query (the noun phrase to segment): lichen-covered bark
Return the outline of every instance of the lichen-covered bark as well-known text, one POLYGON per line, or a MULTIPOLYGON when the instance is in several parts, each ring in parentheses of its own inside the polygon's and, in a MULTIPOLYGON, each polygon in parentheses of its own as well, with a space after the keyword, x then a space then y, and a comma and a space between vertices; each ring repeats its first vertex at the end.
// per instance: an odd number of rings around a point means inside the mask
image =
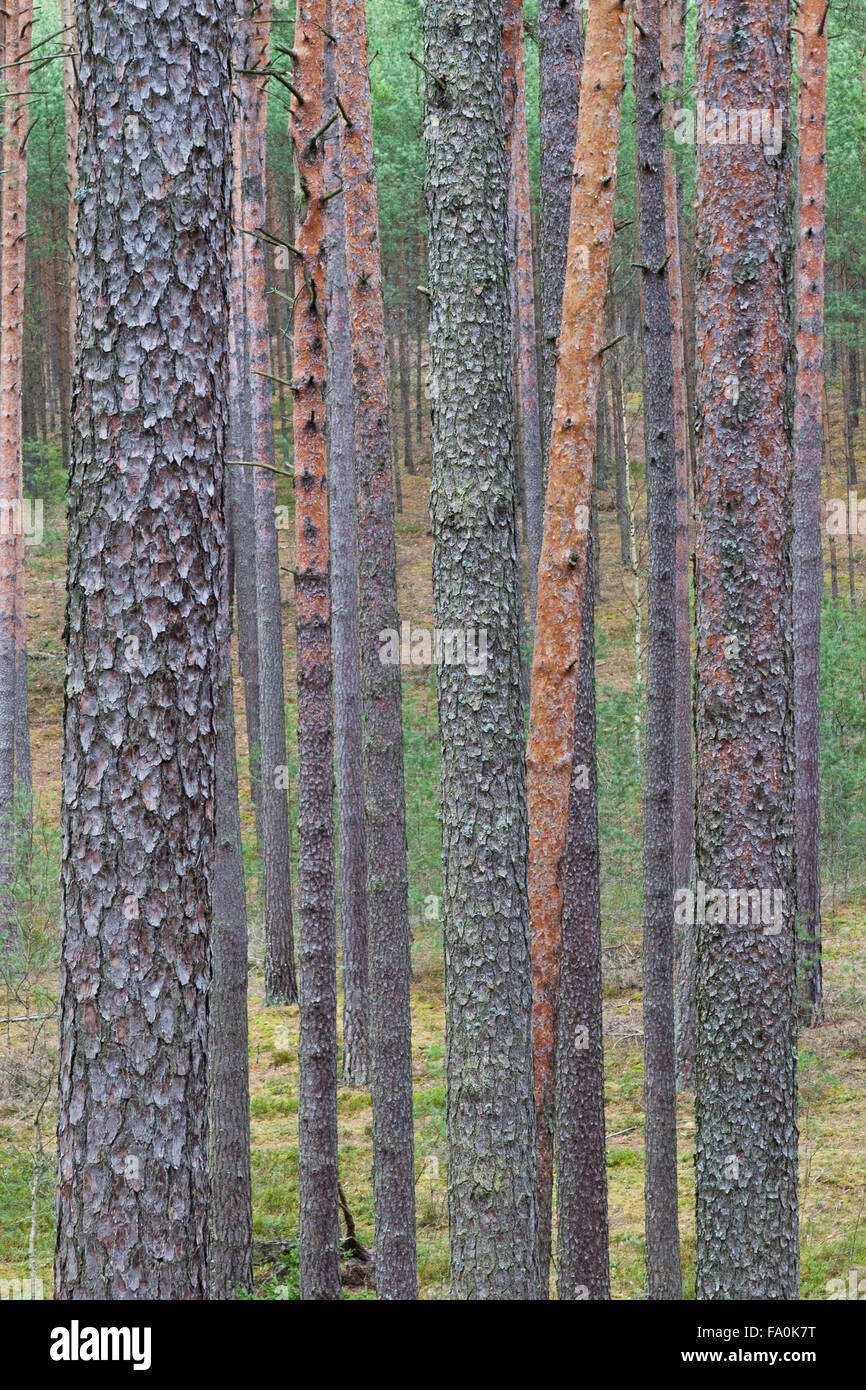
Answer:
POLYGON ((81 99, 77 362, 69 507, 66 700, 63 761, 62 928, 56 1297, 191 1299, 206 1297, 208 933, 211 919, 220 590, 224 540, 222 509, 226 400, 230 180, 229 5, 219 0, 172 0, 158 12, 126 0, 84 0, 78 11, 81 99))
POLYGON ((532 236, 523 31, 523 0, 503 0, 504 99, 509 191, 509 245, 513 259, 511 285, 514 331, 515 369, 518 376, 519 424, 522 430, 525 520, 530 598, 530 624, 534 623, 537 594, 537 571, 541 548, 543 509, 543 483, 532 236))
POLYGON ((350 121, 343 126, 342 167, 355 415, 364 750, 368 877, 367 882, 371 1073, 377 1298, 391 1300, 417 1297, 410 995, 411 980, 400 667, 380 660, 382 630, 399 629, 383 304, 378 225, 378 200, 373 145, 365 0, 344 0, 340 7, 336 65, 338 93, 350 121))
MULTIPOLYGON (((675 632, 674 677, 675 696, 673 845, 675 889, 689 887, 694 877, 694 804, 690 584, 687 399, 685 361, 685 329, 680 230, 680 187, 671 143, 676 111, 682 107, 685 57, 684 7, 681 0, 661 0, 661 22, 662 90, 664 98, 664 185, 670 307, 676 475, 675 632)), ((693 1086, 694 1052, 694 957, 693 924, 682 924, 677 942, 676 1027, 678 1083, 687 1089, 693 1086)))
POLYGON ((794 426, 794 544, 793 548, 795 715, 796 768, 795 779, 795 842, 797 889, 797 919, 802 977, 800 1010, 803 1021, 812 1026, 822 1020, 820 828, 820 643, 823 567, 821 532, 821 484, 823 449, 822 423, 826 164, 827 0, 803 0, 798 10, 798 112, 797 329, 797 366, 794 426))
POLYGON ((696 95, 710 109, 775 111, 781 114, 783 138, 779 154, 758 144, 704 144, 698 149, 697 263, 697 674, 696 701, 697 769, 696 832, 698 878, 710 891, 761 890, 770 895, 768 921, 731 922, 717 902, 697 924, 696 1178, 696 1290, 698 1299, 797 1299, 798 1263, 793 800, 794 763, 791 536, 791 443, 790 9, 776 0, 753 0, 745 12, 739 0, 702 0, 699 16, 696 95))
POLYGON ((443 902, 446 986, 446 1062, 451 1292, 456 1299, 535 1299, 538 1288, 524 742, 520 681, 519 616, 521 601, 517 551, 507 231, 508 220, 502 77, 501 0, 427 0, 425 15, 427 178, 431 301, 429 386, 433 412, 433 467, 431 502, 435 623, 439 627, 487 631, 488 670, 474 676, 465 665, 441 665, 438 686, 442 760, 443 902))
POLYGON ((326 429, 326 282, 325 265, 324 142, 321 136, 326 0, 298 0, 293 81, 304 99, 293 103, 290 123, 303 201, 297 239, 293 392, 298 710, 298 849, 300 1001, 299 1074, 299 1266, 301 1299, 323 1300, 340 1298, 337 1145, 336 939, 334 889, 334 788, 328 496, 326 429))
POLYGON ((239 1290, 250 1292, 252 1285, 252 1221, 248 1052, 248 939, 235 740, 231 638, 231 565, 227 552, 222 577, 216 717, 214 903, 210 937, 211 983, 208 999, 208 1038, 209 1161, 208 1236, 209 1298, 221 1300, 237 1298, 239 1290))
POLYGON ((601 928, 594 649, 594 592, 595 554, 590 554, 581 630, 579 673, 574 725, 574 758, 566 851, 563 866, 563 909, 557 1045, 556 1102, 557 1217, 558 1224, 557 1293, 560 1300, 584 1299, 603 1300, 610 1298, 604 1094, 601 928))
POLYGON ((605 325, 605 300, 612 239, 618 141, 626 35, 625 8, 616 0, 594 0, 589 12, 574 171, 568 251, 538 591, 527 763, 530 835, 529 881, 533 974, 533 1027, 538 1163, 540 1269, 542 1290, 546 1292, 550 1257, 557 1000, 562 902, 561 861, 565 849, 573 751, 574 711, 578 677, 582 605, 584 599, 598 389, 605 325))
MULTIPOLYGON (((327 262, 328 300, 328 461, 330 494, 332 617, 334 667, 343 1001, 343 1084, 366 1087, 369 1077, 368 925, 366 895, 367 866, 364 797, 357 545, 356 532, 354 402, 344 219, 344 195, 329 198, 327 262)), ((340 127, 336 121, 330 128, 326 145, 326 193, 342 187, 340 127)), ((329 102, 333 107, 334 45, 326 49, 329 102)))
POLYGON ((664 163, 660 0, 635 0, 634 72, 644 384, 644 425, 649 543, 647 696, 643 791, 643 991, 645 1155, 646 1284, 649 1299, 680 1299, 682 1294, 678 1227, 674 997, 674 822, 676 687, 670 677, 676 661, 676 448, 685 442, 676 427, 670 286, 673 278, 669 250, 664 163))
POLYGON ((25 283, 27 140, 29 117, 29 52, 32 42, 32 6, 29 0, 12 0, 6 15, 6 94, 2 106, 2 248, 0 252, 0 500, 4 505, 0 537, 0 957, 14 949, 19 938, 11 889, 15 872, 15 815, 16 763, 20 749, 16 748, 19 720, 22 625, 24 621, 22 594, 24 546, 14 512, 22 496, 22 402, 25 283))
POLYGON ((542 423, 543 477, 547 477, 556 374, 557 346, 560 328, 568 242, 574 149, 576 144, 583 51, 582 6, 575 0, 539 0, 538 14, 541 193, 540 247, 542 312, 542 423))
POLYGON ((294 958, 283 670, 283 635, 275 488, 273 419, 265 241, 258 234, 266 225, 265 154, 267 115, 267 81, 252 75, 268 65, 271 0, 239 0, 234 33, 234 63, 237 98, 235 157, 241 161, 236 175, 233 301, 245 373, 231 407, 241 411, 243 459, 272 466, 253 469, 251 479, 242 483, 246 508, 250 509, 254 545, 255 631, 248 639, 256 645, 260 779, 258 828, 264 885, 266 998, 271 1005, 294 1003, 297 998, 294 958))

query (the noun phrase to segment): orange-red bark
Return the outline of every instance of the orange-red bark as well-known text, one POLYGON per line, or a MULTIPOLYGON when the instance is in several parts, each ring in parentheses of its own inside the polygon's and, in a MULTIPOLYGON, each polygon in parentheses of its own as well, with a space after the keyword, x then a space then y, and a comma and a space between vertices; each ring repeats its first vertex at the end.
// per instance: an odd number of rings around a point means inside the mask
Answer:
POLYGON ((538 592, 527 764, 530 829, 529 885, 533 973, 533 1035, 538 1136, 539 1222, 549 1224, 553 1166, 552 1131, 559 955, 562 909, 561 861, 565 848, 573 753, 574 715, 587 552, 600 368, 604 342, 606 290, 613 229, 618 140, 626 40, 626 10, 619 0, 593 0, 589 13, 581 93, 562 322, 538 592))

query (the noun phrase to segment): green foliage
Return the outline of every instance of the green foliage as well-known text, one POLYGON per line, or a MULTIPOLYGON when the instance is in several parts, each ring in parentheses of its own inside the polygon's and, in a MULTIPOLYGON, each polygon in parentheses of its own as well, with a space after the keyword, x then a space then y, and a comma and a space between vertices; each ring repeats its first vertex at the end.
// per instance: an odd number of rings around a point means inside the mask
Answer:
POLYGON ((826 880, 842 887, 845 895, 866 881, 866 791, 863 774, 866 751, 866 612, 841 600, 838 607, 825 603, 822 634, 821 755, 822 787, 822 846, 826 880))

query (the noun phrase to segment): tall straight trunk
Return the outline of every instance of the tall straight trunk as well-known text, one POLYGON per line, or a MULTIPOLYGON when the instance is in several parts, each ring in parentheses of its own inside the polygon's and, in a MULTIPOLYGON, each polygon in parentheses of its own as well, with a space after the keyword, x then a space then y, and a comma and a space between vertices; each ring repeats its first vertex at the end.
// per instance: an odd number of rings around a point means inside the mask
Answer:
POLYGON ((402 425, 404 466, 407 473, 412 476, 415 472, 410 401, 411 384, 410 375, 409 346, 408 286, 406 272, 406 261, 407 247, 404 239, 400 261, 400 302, 396 310, 398 335, 399 363, 400 403, 402 425))
MULTIPOLYGON (((581 628, 579 671, 574 726, 574 752, 567 840, 563 872, 563 911, 557 1047, 556 1106, 557 1201, 558 1233, 557 1290, 559 1299, 610 1299, 604 1095, 600 886, 594 649, 594 586, 588 573, 581 628)), ((596 556, 587 557, 594 578, 596 556)))
POLYGON ((793 565, 795 762, 795 841, 798 933, 801 975, 800 1015, 807 1027, 820 1023, 823 1014, 821 940, 820 808, 820 641, 823 588, 822 526, 824 273, 825 239, 826 160, 827 0, 803 0, 798 12, 799 85, 798 90, 797 347, 797 368, 794 425, 794 530, 793 565))
POLYGON ((635 0, 634 58, 640 254, 643 316, 644 414, 649 542, 647 699, 643 807, 643 988, 646 1238, 646 1289, 650 1299, 680 1300, 682 1293, 678 1224, 676 1120, 676 1058, 674 1008, 674 800, 677 720, 676 687, 677 631, 677 448, 685 446, 684 419, 678 432, 675 410, 671 286, 678 273, 669 255, 662 98, 661 0, 635 0))
POLYGON ((411 976, 400 666, 381 660, 381 632, 399 629, 393 498, 391 487, 385 325, 378 227, 378 196, 374 156, 365 0, 344 0, 340 7, 336 61, 338 94, 349 119, 343 129, 343 194, 355 412, 355 460, 357 484, 360 620, 368 877, 367 882, 374 1191, 377 1297, 390 1301, 417 1298, 410 994, 411 976))
POLYGON ((503 103, 502 0, 426 0, 425 13, 427 164, 431 314, 430 394, 433 407, 432 523, 435 626, 487 633, 487 668, 473 675, 465 665, 441 664, 438 674, 441 743, 446 1023, 446 1064, 451 1290, 454 1299, 534 1300, 538 1287, 534 1116, 532 1092, 531 975, 527 887, 527 822, 519 637, 522 603, 517 546, 509 292, 507 175, 503 103), (466 851, 466 821, 471 819, 475 851, 466 851))
POLYGON ((611 359, 611 406, 615 459, 616 504, 617 518, 620 532, 621 560, 624 567, 630 566, 629 525, 627 440, 623 427, 623 388, 618 354, 614 349, 611 359))
POLYGON ((213 888, 215 775, 224 528, 222 506, 225 444, 231 164, 230 6, 220 0, 187 0, 162 16, 129 0, 83 0, 77 17, 81 78, 81 185, 77 237, 79 319, 70 497, 62 832, 62 941, 55 1297, 62 1299, 199 1299, 207 1296, 207 1007, 213 888), (172 72, 173 101, 152 100, 168 71, 172 72), (127 134, 122 143, 103 114, 110 108, 127 134))
POLYGON ((576 142, 584 40, 581 4, 576 0, 538 0, 541 230, 540 235, 542 317, 542 390, 541 431, 544 480, 548 475, 557 357, 568 245, 573 159, 576 142))
MULTIPOLYGON (((675 889, 692 885, 694 864, 694 783, 693 772, 688 447, 683 271, 680 244, 680 190, 670 137, 683 97, 685 53, 685 13, 681 0, 661 0, 661 44, 664 102, 664 189, 671 327, 676 485, 674 693, 675 723, 673 754, 673 853, 675 889)), ((693 934, 693 924, 681 925, 677 944, 676 1023, 677 1068, 679 1084, 689 1089, 693 1084, 694 1060, 694 947, 685 934, 693 934)))
POLYGON ((556 1033, 562 899, 560 865, 566 844, 582 615, 584 600, 598 391, 605 326, 605 303, 612 238, 619 122, 626 37, 625 10, 618 0, 594 0, 589 12, 572 191, 568 253, 550 455, 550 465, 538 590, 527 762, 530 833, 529 881, 533 976, 533 1032, 538 1165, 539 1258, 542 1296, 548 1293, 551 1242, 556 1033))
POLYGON ((334 888, 334 799, 329 528, 326 429, 326 221, 324 196, 323 83, 326 0, 298 0, 295 34, 294 80, 304 99, 292 105, 291 130, 303 200, 302 218, 296 238, 295 380, 293 418, 295 510, 297 644, 299 936, 300 992, 299 1080, 299 1269, 302 1300, 340 1299, 337 1139, 336 943, 334 888))
POLYGON ((76 339, 77 291, 76 274, 76 250, 78 207, 77 193, 78 183, 78 134, 79 112, 78 63, 75 27, 76 11, 82 0, 60 0, 61 22, 64 30, 62 38, 65 121, 65 144, 67 207, 66 232, 68 256, 68 306, 66 316, 66 328, 68 335, 68 361, 70 365, 70 386, 76 339))
POLYGON ((267 465, 251 470, 251 485, 244 483, 246 507, 251 505, 255 558, 255 639, 257 655, 260 791, 259 819, 260 851, 264 882, 265 952, 265 993, 269 1005, 289 1004, 297 1000, 293 934, 283 659, 282 605, 276 513, 273 418, 266 269, 267 243, 258 233, 266 227, 265 154, 267 115, 267 83, 252 75, 268 65, 271 0, 238 0, 234 66, 238 104, 235 158, 240 158, 240 170, 235 172, 235 189, 241 192, 236 205, 234 255, 241 262, 234 275, 238 298, 232 298, 246 374, 241 384, 243 422, 247 431, 242 459, 267 465))
MULTIPOLYGON (((281 246, 271 245, 267 262, 269 298, 273 304, 274 337, 278 400, 282 446, 285 450, 288 434, 285 394, 287 380, 285 358, 285 316, 287 288, 286 279, 280 267, 280 255, 285 249, 281 246)), ((268 180, 266 189, 269 230, 271 235, 284 241, 287 239, 282 231, 278 200, 273 184, 268 180)))
POLYGON ((530 626, 534 626, 537 597, 537 573, 541 550, 544 499, 533 261, 523 33, 523 0, 503 0, 504 91, 509 194, 509 239, 513 260, 511 285, 522 451, 525 506, 525 534, 528 558, 530 626))
POLYGON ((697 251, 698 412, 701 423, 697 464, 697 867, 700 897, 697 926, 696 1166, 696 1294, 699 1299, 796 1299, 798 1295, 794 769, 791 533, 791 246, 790 7, 775 0, 754 0, 744 27, 740 0, 702 0, 698 30, 697 98, 711 108, 772 110, 780 115, 783 135, 780 153, 751 144, 700 145, 698 152, 697 251), (747 916, 730 893, 752 893, 747 916))
MULTIPOLYGON (((238 651, 243 682, 248 754, 250 793, 254 814, 260 870, 263 846, 258 632, 257 626, 256 548, 253 475, 250 468, 240 463, 231 469, 226 486, 230 489, 234 547, 234 576, 238 651)), ((242 231, 244 140, 244 124, 240 114, 241 93, 238 85, 246 80, 235 72, 235 117, 232 129, 233 167, 233 228, 229 332, 229 458, 249 463, 252 448, 251 425, 249 336, 247 330, 246 296, 247 292, 246 269, 250 240, 242 231)), ((237 0, 232 0, 234 44, 239 67, 244 66, 240 46, 249 31, 242 20, 237 0)))
POLYGON ((252 1291, 252 1219, 248 1053, 248 949, 246 899, 238 792, 233 695, 231 629, 232 563, 230 534, 222 576, 222 599, 216 703, 214 905, 211 933, 211 986, 208 998, 209 1197, 208 1206, 209 1298, 223 1300, 237 1298, 239 1291, 252 1291))
MULTIPOLYGON (((846 462, 846 472, 848 493, 855 492, 858 484, 856 465, 854 426, 853 386, 850 354, 843 344, 842 351, 842 388, 843 422, 846 462)), ((849 588, 850 603, 853 609, 856 600, 853 537, 849 526, 847 540, 849 588)))
MULTIPOLYGON (((345 191, 328 201, 328 454, 331 518, 331 567, 337 773, 343 1000, 343 1083, 352 1086, 367 1086, 369 1078, 368 922, 366 892, 367 866, 364 796, 355 479, 355 425, 345 232, 345 191)), ((326 192, 342 186, 340 128, 336 122, 330 129, 326 146, 326 192)), ((329 102, 334 104, 334 45, 329 45, 326 54, 329 102)))
POLYGON ((413 318, 415 333, 415 401, 416 423, 416 441, 419 446, 423 445, 424 435, 423 347, 424 331, 424 297, 417 286, 422 283, 425 275, 425 248, 423 236, 419 231, 415 239, 416 257, 415 265, 416 277, 409 291, 414 298, 414 311, 413 318))
POLYGON ((21 734, 21 664, 24 660, 24 692, 26 700, 26 638, 24 647, 22 493, 22 397, 24 346, 27 142, 29 115, 29 52, 32 42, 32 6, 29 0, 12 0, 6 14, 6 91, 2 114, 2 246, 0 256, 0 498, 4 508, 0 522, 0 956, 15 948, 18 938, 12 889, 15 875, 15 814, 16 764, 23 750, 15 746, 21 734))
MULTIPOLYGON (((835 471, 832 453, 832 441, 825 375, 822 385, 823 458, 829 473, 829 480, 832 480, 835 471)), ((835 536, 830 534, 828 538, 828 547, 830 555, 831 577, 831 596, 834 606, 838 606, 838 565, 835 536)))

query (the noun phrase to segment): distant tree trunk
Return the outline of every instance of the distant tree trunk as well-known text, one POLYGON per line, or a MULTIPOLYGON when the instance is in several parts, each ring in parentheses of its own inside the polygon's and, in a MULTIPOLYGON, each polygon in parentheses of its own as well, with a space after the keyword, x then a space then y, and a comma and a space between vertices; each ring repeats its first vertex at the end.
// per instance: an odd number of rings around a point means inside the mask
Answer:
POLYGON ((410 293, 414 298, 415 350, 416 354, 415 371, 416 418, 416 441, 419 446, 423 445, 424 437, 423 346, 424 332, 424 312, 423 296, 416 286, 422 282, 422 277, 425 273, 425 249, 423 235, 419 232, 416 238, 416 280, 410 288, 410 293))
POLYGON ((795 845, 798 937, 800 944, 801 985, 800 1016, 807 1027, 819 1024, 823 1013, 821 941, 820 800, 820 641, 823 583, 822 520, 824 283, 826 163, 827 0, 803 0, 798 11, 799 85, 798 89, 797 368, 794 431, 794 531, 793 560, 795 762, 795 845))
POLYGON ((594 0, 589 12, 581 92, 562 321, 567 327, 560 339, 542 552, 539 573, 527 764, 530 828, 529 890, 532 931, 534 1061, 538 1162, 539 1256, 542 1297, 548 1293, 551 1242, 556 1032, 562 902, 560 863, 566 846, 574 725, 588 544, 598 388, 605 327, 605 302, 612 237, 618 132, 626 35, 625 12, 617 0, 594 0), (594 228, 590 244, 585 243, 588 225, 594 228))
MULTIPOLYGON (((858 484, 855 453, 853 391, 850 354, 843 345, 842 354, 842 395, 844 436, 846 456, 846 472, 848 492, 856 491, 858 484)), ((853 537, 849 526, 847 539, 848 557, 849 595, 852 609, 856 601, 853 537)))
MULTIPOLYGON (((832 444, 829 411, 827 400, 826 377, 824 377, 822 385, 823 452, 825 464, 832 479, 834 471, 834 464, 832 454, 832 444)), ((838 586, 838 563, 835 536, 831 533, 828 537, 828 546, 830 555, 831 575, 831 596, 834 606, 838 606, 839 593, 838 586)))
POLYGON ((258 234, 266 228, 265 153, 267 114, 267 83, 251 75, 268 65, 271 0, 239 0, 235 33, 235 60, 239 137, 235 142, 235 157, 241 156, 240 176, 235 172, 235 188, 241 191, 235 207, 235 255, 241 263, 235 272, 236 296, 231 305, 238 318, 246 374, 241 384, 243 419, 248 432, 241 457, 248 463, 261 461, 269 467, 251 469, 252 487, 244 483, 245 505, 252 506, 255 588, 255 630, 260 751, 259 828, 264 887, 266 1000, 271 1006, 296 1002, 288 804, 288 764, 285 724, 282 613, 276 509, 270 346, 266 288, 266 241, 258 234))
POLYGON ((337 91, 350 122, 343 126, 343 186, 355 415, 355 460, 357 483, 360 620, 368 877, 367 881, 371 1073, 377 1298, 405 1301, 417 1297, 410 994, 411 979, 400 665, 381 660, 382 631, 399 629, 395 535, 391 481, 385 325, 378 227, 378 196, 374 155, 365 0, 344 0, 338 10, 340 39, 336 49, 337 91))
POLYGON ((400 302, 396 310, 399 356, 400 405, 402 425, 404 465, 407 474, 411 475, 415 473, 410 402, 411 382, 409 348, 408 288, 406 273, 406 262, 407 246, 404 238, 400 264, 400 302))
POLYGON ((2 116, 2 247, 0 257, 0 491, 3 513, 0 519, 0 956, 15 948, 18 938, 12 888, 15 875, 15 818, 16 762, 29 766, 29 735, 23 748, 19 741, 25 731, 20 706, 23 693, 26 707, 26 633, 23 607, 22 458, 22 397, 24 344, 27 147, 29 119, 29 52, 32 42, 32 6, 29 0, 11 0, 6 15, 6 90, 2 116))
POLYGON ((624 567, 630 566, 627 439, 623 427, 624 403, 623 387, 618 354, 614 348, 611 357, 611 401, 615 458, 616 504, 617 516, 620 532, 621 560, 624 567))
MULTIPOLYGON (((285 395, 286 383, 288 379, 285 358, 285 339, 286 279, 280 268, 280 257, 285 248, 271 245, 268 262, 269 296, 273 303, 274 335, 280 428, 283 449, 287 448, 288 430, 285 395)), ((269 228, 272 235, 286 240, 282 233, 277 197, 272 186, 269 182, 266 190, 268 209, 269 228)))
MULTIPOLYGON (((557 1290, 559 1299, 610 1299, 605 1129, 598 806, 597 780, 593 586, 588 573, 581 627, 579 670, 574 726, 574 757, 570 795, 568 834, 563 870, 563 912, 557 1048, 556 1107, 557 1197, 558 1235, 557 1290)), ((594 573, 595 556, 587 564, 594 573)))
POLYGON ((248 986, 248 953, 246 900, 238 793, 233 696, 231 633, 232 561, 228 546, 222 576, 222 601, 218 683, 216 692, 215 833, 213 878, 214 904, 211 932, 211 985, 208 1000, 209 1192, 208 1264, 210 1299, 236 1299, 239 1289, 249 1293, 252 1287, 252 1224, 247 994, 248 986))
POLYGON ((465 665, 442 663, 438 673, 441 742, 446 1024, 446 1079, 452 1298, 477 1300, 534 1300, 538 1286, 531 1034, 531 974, 526 873, 527 855, 523 712, 520 693, 519 613, 522 603, 517 551, 509 294, 507 177, 503 109, 502 0, 427 0, 424 13, 430 285, 430 392, 433 409, 433 468, 431 500, 435 626, 487 634, 487 670, 473 675, 465 665), (466 855, 466 825, 470 819, 478 852, 466 855))
POLYGON ((680 1300, 682 1295, 678 1223, 674 990, 674 799, 677 722, 676 711, 677 684, 670 679, 679 654, 677 639, 677 531, 678 447, 684 464, 684 419, 677 427, 670 286, 674 278, 668 239, 662 96, 661 0, 635 0, 634 54, 640 259, 642 268, 643 350, 645 380, 644 415, 649 540, 647 709, 644 772, 643 931, 643 982, 646 1235, 646 1285, 650 1299, 680 1300))
POLYGON ((794 813, 794 736, 790 534, 792 481, 790 272, 791 20, 788 4, 753 4, 745 27, 740 0, 703 1, 698 20, 697 99, 712 108, 772 110, 782 119, 783 141, 778 155, 752 144, 699 146, 697 175, 697 411, 701 424, 697 465, 697 871, 710 905, 697 913, 696 1186, 696 1294, 698 1299, 798 1299, 794 813), (752 892, 747 917, 729 895, 752 892))
MULTIPOLYGON (((344 220, 345 192, 328 200, 328 454, 331 519, 331 568, 336 734, 343 998, 343 1084, 366 1087, 369 1077, 368 939, 366 889, 367 870, 364 795, 356 527, 354 416, 352 362, 344 220)), ((342 186, 340 129, 336 123, 329 130, 326 145, 326 192, 342 186)), ((326 62, 329 101, 333 103, 334 45, 327 45, 326 62)))
POLYGON ((77 55, 75 28, 75 11, 81 0, 60 0, 61 22, 64 28, 62 40, 65 117, 67 214, 67 245, 68 257, 67 270, 68 304, 66 320, 70 382, 76 342, 77 287, 76 282, 76 235, 78 212, 77 190, 78 186, 78 137, 79 103, 77 55))
POLYGON ((528 138, 527 134, 523 29, 523 0, 503 0, 504 92, 509 189, 510 249, 513 259, 511 280, 512 310, 522 452, 525 521, 530 599, 530 627, 534 626, 537 595, 537 574, 541 548, 544 499, 532 238, 528 138))
POLYGON ((323 317, 326 308, 324 170, 324 144, 318 133, 323 125, 322 77, 324 58, 326 0, 298 0, 294 45, 294 78, 305 99, 292 106, 291 129, 304 204, 296 239, 295 379, 293 419, 295 510, 298 722, 298 815, 300 1010, 299 1067, 299 1264, 302 1300, 340 1299, 337 1137, 336 949, 334 887, 334 798, 330 583, 326 427, 326 334, 323 317))
POLYGON ((573 164, 577 133, 579 99, 584 43, 581 5, 575 0, 540 0, 538 9, 541 206, 542 382, 542 424, 543 478, 547 479, 553 412, 557 354, 568 243, 573 164))
POLYGON ((216 731, 224 529, 222 507, 225 436, 231 146, 230 5, 216 0, 186 0, 160 16, 130 0, 82 0, 77 17, 81 75, 81 186, 77 238, 79 324, 69 514, 66 704, 63 759, 62 940, 55 1296, 59 1299, 199 1299, 207 1297, 207 1008, 213 891, 216 731), (161 83, 171 70, 174 100, 153 102, 142 95, 161 83), (127 134, 122 142, 104 115, 110 108, 127 134))

